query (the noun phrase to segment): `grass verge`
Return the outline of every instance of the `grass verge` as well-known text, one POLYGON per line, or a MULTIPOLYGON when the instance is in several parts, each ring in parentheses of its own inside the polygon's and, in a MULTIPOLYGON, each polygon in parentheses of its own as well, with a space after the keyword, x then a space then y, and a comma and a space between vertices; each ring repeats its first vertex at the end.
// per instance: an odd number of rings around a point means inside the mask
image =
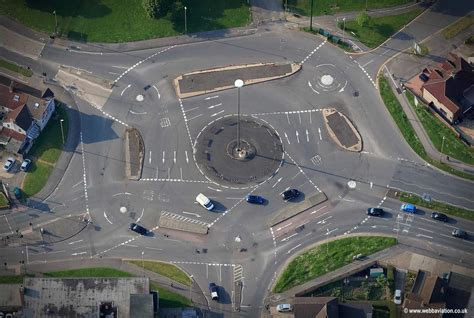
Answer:
POLYGON ((418 206, 421 206, 444 213, 449 215, 458 217, 473 221, 474 221, 474 210, 470 210, 454 206, 444 203, 438 201, 434 201, 428 202, 424 200, 420 197, 414 194, 406 192, 400 192, 400 199, 401 201, 414 204, 418 206))
POLYGON ((90 268, 76 269, 61 271, 52 272, 44 273, 44 277, 55 277, 59 278, 70 277, 133 277, 133 275, 127 272, 122 271, 112 268, 98 267, 96 268, 90 268))
MULTIPOLYGON (((331 14, 339 12, 357 11, 366 9, 376 9, 405 4, 411 2, 411 0, 341 0, 337 1, 331 0, 318 0, 313 2, 313 15, 320 15, 331 14)), ((289 11, 299 14, 309 16, 311 11, 311 0, 287 0, 289 11)), ((285 5, 285 0, 282 4, 285 5)))
POLYGON ((419 119, 433 144, 440 153, 442 148, 444 154, 469 164, 474 164, 474 149, 467 146, 462 142, 452 130, 447 127, 423 105, 416 106, 414 100, 414 96, 409 90, 405 93, 409 102, 415 111, 419 119), (443 145, 443 137, 445 137, 443 145))
POLYGON ((12 63, 3 59, 0 59, 0 68, 4 68, 13 72, 15 72, 22 75, 28 77, 30 77, 34 74, 33 73, 30 69, 26 69, 14 63, 12 63))
POLYGON ((184 21, 185 17, 184 6, 186 6, 187 29, 188 33, 244 26, 250 23, 250 12, 247 0, 230 0, 222 1, 204 0, 198 1, 182 0, 180 8, 159 19, 149 19, 142 5, 142 0, 129 0, 125 1, 109 0, 95 1, 91 0, 77 1, 40 1, 16 0, 16 1, 0 1, 0 15, 5 15, 13 18, 29 27, 52 34, 55 29, 55 16, 52 11, 56 12, 59 35, 74 40, 93 42, 126 42, 161 37, 175 36, 184 33, 184 21))
POLYGON ((169 278, 174 281, 181 283, 187 286, 191 286, 191 281, 186 273, 174 265, 166 263, 153 261, 130 260, 128 262, 135 265, 139 267, 143 267, 147 270, 154 272, 158 274, 169 278))
POLYGON ((22 284, 25 276, 23 275, 15 275, 9 276, 0 276, 0 284, 22 284))
POLYGON ((192 306, 192 302, 187 298, 186 298, 181 295, 171 291, 156 284, 152 282, 150 284, 150 290, 158 291, 159 295, 159 308, 171 308, 188 307, 192 306))
POLYGON ((281 293, 295 286, 302 284, 346 265, 353 261, 352 256, 359 254, 369 255, 396 244, 396 239, 388 237, 374 237, 365 236, 361 237, 353 237, 341 239, 322 244, 313 249, 298 256, 290 262, 278 279, 274 289, 274 293, 281 293))
POLYGON ((0 192, 0 207, 7 206, 8 206, 9 202, 6 197, 4 193, 2 192, 0 192))
POLYGON ((452 38, 462 31, 468 28, 472 25, 474 24, 474 16, 470 15, 472 16, 466 16, 458 20, 443 30, 442 33, 445 39, 449 39, 452 38))
MULTIPOLYGON (((424 10, 420 8, 418 8, 405 13, 397 15, 380 17, 371 17, 367 25, 361 26, 354 20, 346 21, 345 25, 345 32, 353 34, 364 44, 369 48, 373 48, 377 47, 411 21, 424 10)), ((339 26, 342 30, 344 27, 340 22, 339 26)))
POLYGON ((434 166, 451 174, 453 174, 465 179, 474 180, 474 175, 452 168, 446 164, 432 158, 427 155, 426 151, 417 136, 413 128, 401 106, 390 87, 386 78, 382 76, 379 79, 379 90, 384 103, 398 127, 403 136, 412 149, 424 160, 434 166))
POLYGON ((52 116, 47 125, 35 142, 29 153, 29 156, 33 157, 32 163, 29 171, 26 175, 23 185, 23 190, 26 196, 29 197, 37 193, 43 188, 54 168, 54 166, 60 155, 62 150, 62 136, 60 119, 64 120, 62 123, 65 141, 67 139, 68 129, 68 118, 65 110, 61 107, 57 105, 56 113, 52 116))

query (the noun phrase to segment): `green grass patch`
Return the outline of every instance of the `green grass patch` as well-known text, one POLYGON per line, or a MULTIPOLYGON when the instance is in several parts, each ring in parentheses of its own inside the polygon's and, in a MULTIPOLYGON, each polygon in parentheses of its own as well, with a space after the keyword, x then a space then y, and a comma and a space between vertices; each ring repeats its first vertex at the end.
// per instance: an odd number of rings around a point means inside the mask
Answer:
POLYGON ((33 161, 27 174, 26 175, 23 185, 23 191, 26 197, 32 196, 40 191, 44 186, 48 180, 50 175, 53 170, 53 166, 43 163, 35 162, 33 161))
POLYGON ((406 91, 406 96, 411 105, 416 112, 418 118, 423 126, 434 146, 441 152, 441 147, 443 153, 451 157, 472 165, 474 164, 474 148, 469 147, 462 142, 455 133, 444 124, 423 105, 419 102, 418 106, 415 107, 414 96, 410 91, 406 91), (443 137, 445 138, 443 145, 443 137))
MULTIPOLYGON (((366 4, 368 9, 376 9, 405 4, 411 2, 411 0, 341 0, 337 1, 331 0, 314 0, 313 5, 313 15, 322 15, 331 14, 339 12, 358 11, 366 9, 366 4)), ((311 10, 311 0, 287 0, 288 8, 291 12, 303 15, 310 16, 311 10)), ((286 0, 283 1, 283 6, 285 6, 286 0)))
POLYGON ((5 276, 0 276, 0 284, 22 284, 25 276, 23 275, 15 275, 9 276, 11 275, 7 275, 5 276))
POLYGON ((27 77, 31 77, 33 74, 33 72, 29 69, 24 68, 14 63, 12 63, 3 59, 0 59, 0 68, 3 68, 20 74, 27 77))
MULTIPOLYGON (((349 34, 354 34, 365 45, 370 48, 375 48, 381 44, 420 14, 424 9, 418 8, 405 13, 397 15, 380 17, 371 17, 367 25, 361 26, 354 20, 346 21, 345 26, 345 31, 349 34)), ((339 28, 344 29, 343 23, 339 23, 339 28)))
POLYGON ((169 278, 174 281, 181 283, 187 286, 191 286, 191 281, 187 274, 177 267, 175 265, 161 262, 151 261, 132 260, 127 262, 134 264, 139 267, 143 267, 147 270, 154 272, 158 274, 169 278))
POLYGON ((447 172, 469 180, 474 180, 474 175, 455 169, 443 163, 428 156, 423 146, 418 138, 405 113, 390 87, 386 78, 382 76, 379 79, 379 90, 384 103, 405 139, 412 149, 422 158, 427 162, 436 167, 447 172))
POLYGON ((9 203, 4 193, 2 192, 0 192, 0 207, 3 206, 8 206, 9 203))
POLYGON ((184 33, 184 6, 187 6, 187 29, 188 33, 244 26, 250 23, 251 17, 247 0, 228 0, 224 1, 202 0, 181 0, 183 6, 159 19, 149 19, 142 6, 142 0, 129 0, 125 1, 109 0, 75 0, 63 1, 59 0, 37 1, 22 0, 10 1, 0 1, 0 14, 14 18, 27 26, 44 32, 53 33, 55 29, 55 18, 53 11, 57 13, 58 32, 60 36, 76 40, 92 42, 123 42, 143 40, 152 38, 174 36, 184 33))
POLYGON ((466 16, 458 20, 443 30, 442 33, 446 40, 452 38, 462 31, 468 28, 472 25, 474 24, 474 16, 470 15, 472 16, 466 16))
POLYGON ((311 250, 300 255, 290 262, 279 278, 274 288, 274 293, 281 293, 293 287, 301 284, 351 263, 353 256, 359 254, 369 255, 396 244, 396 239, 387 237, 350 237, 323 244, 311 250))
POLYGON ((76 269, 61 271, 52 272, 44 273, 44 277, 55 277, 60 278, 71 277, 75 278, 76 277, 80 278, 81 277, 134 277, 133 275, 127 272, 122 271, 112 268, 98 267, 96 268, 88 268, 76 269))
POLYGON ((422 206, 440 212, 453 216, 459 217, 473 221, 474 221, 474 210, 470 210, 454 206, 444 203, 438 201, 434 201, 428 202, 424 200, 420 197, 414 194, 405 192, 400 192, 400 199, 401 201, 414 204, 418 206, 422 206))
POLYGON ((188 307, 192 307, 192 302, 187 298, 179 294, 162 287, 152 282, 150 284, 150 290, 154 290, 159 292, 159 308, 171 308, 188 307))

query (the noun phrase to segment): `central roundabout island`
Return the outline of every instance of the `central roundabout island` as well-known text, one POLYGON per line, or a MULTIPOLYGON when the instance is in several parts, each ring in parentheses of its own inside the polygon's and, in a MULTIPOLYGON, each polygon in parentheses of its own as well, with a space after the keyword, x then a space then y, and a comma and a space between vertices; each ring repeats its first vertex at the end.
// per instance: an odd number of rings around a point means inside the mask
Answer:
POLYGON ((196 139, 195 146, 195 160, 200 171, 208 180, 223 187, 236 188, 248 188, 264 182, 276 174, 283 161, 284 155, 283 145, 279 136, 273 127, 263 120, 247 116, 240 116, 240 134, 238 115, 228 115, 210 123, 202 129, 196 139))

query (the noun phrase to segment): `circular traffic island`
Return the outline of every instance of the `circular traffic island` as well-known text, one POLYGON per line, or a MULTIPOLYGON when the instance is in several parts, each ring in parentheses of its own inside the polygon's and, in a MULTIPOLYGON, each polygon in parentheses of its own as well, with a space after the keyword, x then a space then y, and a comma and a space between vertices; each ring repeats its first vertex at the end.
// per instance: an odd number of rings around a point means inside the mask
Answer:
POLYGON ((284 151, 279 135, 269 124, 262 120, 246 116, 240 116, 240 135, 237 115, 228 115, 212 122, 202 129, 195 142, 195 159, 200 171, 207 179, 224 187, 245 188, 259 184, 272 177, 282 164, 284 151))

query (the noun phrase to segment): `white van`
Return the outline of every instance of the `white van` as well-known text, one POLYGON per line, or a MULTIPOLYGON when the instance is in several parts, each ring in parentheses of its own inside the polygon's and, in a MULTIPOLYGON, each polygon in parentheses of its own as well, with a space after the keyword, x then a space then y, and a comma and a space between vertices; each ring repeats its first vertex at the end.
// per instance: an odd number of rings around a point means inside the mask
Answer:
POLYGON ((211 200, 204 195, 205 194, 199 193, 196 198, 196 201, 202 206, 206 209, 210 211, 214 208, 214 206, 211 200))

